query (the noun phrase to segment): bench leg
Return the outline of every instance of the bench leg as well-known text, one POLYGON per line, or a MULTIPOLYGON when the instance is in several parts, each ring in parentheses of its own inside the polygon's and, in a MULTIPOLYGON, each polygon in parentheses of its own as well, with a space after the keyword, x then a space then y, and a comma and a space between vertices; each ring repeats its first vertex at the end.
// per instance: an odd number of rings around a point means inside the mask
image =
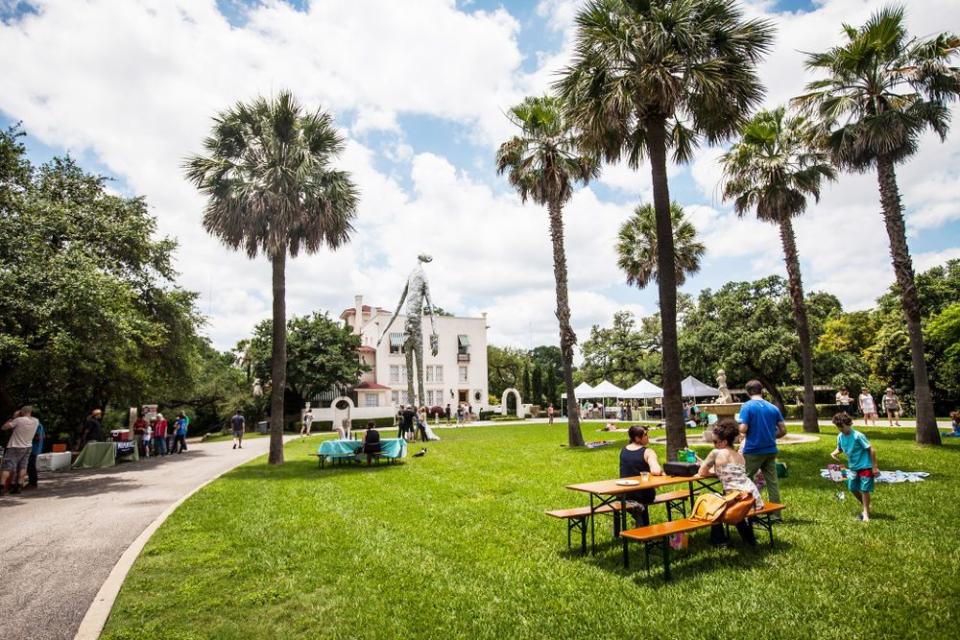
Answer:
POLYGON ((628 540, 626 537, 622 537, 622 547, 624 570, 629 569, 629 555, 628 540))
POLYGON ((664 565, 664 580, 669 581, 671 577, 670 570, 670 544, 668 538, 663 538, 660 542, 664 565))

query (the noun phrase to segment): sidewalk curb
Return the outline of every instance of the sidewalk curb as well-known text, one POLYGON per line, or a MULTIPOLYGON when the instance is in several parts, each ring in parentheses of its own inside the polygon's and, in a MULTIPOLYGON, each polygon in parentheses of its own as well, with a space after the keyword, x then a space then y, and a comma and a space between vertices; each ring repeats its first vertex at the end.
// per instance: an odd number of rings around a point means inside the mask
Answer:
POLYGON ((97 640, 100 636, 121 588, 130 569, 153 534, 180 505, 197 492, 222 476, 240 466, 269 453, 265 452, 241 461, 210 478, 179 499, 162 512, 154 521, 150 523, 122 554, 94 598, 82 620, 73 640, 97 640))

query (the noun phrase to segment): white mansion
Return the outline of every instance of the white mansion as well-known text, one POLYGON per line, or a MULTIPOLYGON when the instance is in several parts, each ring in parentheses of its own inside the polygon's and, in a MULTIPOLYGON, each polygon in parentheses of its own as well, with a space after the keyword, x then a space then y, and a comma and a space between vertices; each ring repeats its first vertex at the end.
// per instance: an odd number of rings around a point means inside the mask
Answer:
MULTIPOLYGON (((467 318, 447 316, 434 316, 434 325, 439 338, 439 351, 435 357, 429 353, 431 326, 429 318, 423 317, 424 345, 424 392, 426 397, 418 400, 420 405, 445 407, 449 403, 454 411, 459 403, 471 404, 475 412, 488 406, 487 335, 486 314, 479 318, 467 318)), ((389 407, 390 416, 398 404, 408 404, 406 361, 402 350, 405 316, 399 314, 378 348, 377 343, 392 315, 391 310, 363 305, 362 296, 356 295, 354 308, 345 309, 339 317, 361 337, 360 356, 370 368, 354 388, 358 413, 368 413, 364 409, 389 407)))

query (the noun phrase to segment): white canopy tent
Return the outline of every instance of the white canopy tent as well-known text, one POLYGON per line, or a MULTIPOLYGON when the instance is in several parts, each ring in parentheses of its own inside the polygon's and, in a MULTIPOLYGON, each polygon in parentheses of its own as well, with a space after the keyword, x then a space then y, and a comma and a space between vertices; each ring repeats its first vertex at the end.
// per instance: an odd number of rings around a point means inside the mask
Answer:
POLYGON ((644 379, 624 391, 623 397, 633 399, 642 399, 659 398, 663 396, 663 390, 648 380, 644 379))
MULTIPOLYGON (((574 389, 575 396, 579 399, 586 397, 592 397, 593 389, 588 383, 583 382, 574 389)), ((561 398, 565 399, 568 395, 565 393, 561 393, 561 398)))
POLYGON ((709 386, 692 376, 689 376, 681 382, 681 392, 683 397, 690 397, 694 398, 701 397, 711 397, 720 395, 719 389, 709 386))
POLYGON ((600 384, 593 388, 592 395, 583 397, 588 398, 594 398, 598 399, 611 398, 619 398, 623 397, 624 391, 623 389, 604 379, 600 384))

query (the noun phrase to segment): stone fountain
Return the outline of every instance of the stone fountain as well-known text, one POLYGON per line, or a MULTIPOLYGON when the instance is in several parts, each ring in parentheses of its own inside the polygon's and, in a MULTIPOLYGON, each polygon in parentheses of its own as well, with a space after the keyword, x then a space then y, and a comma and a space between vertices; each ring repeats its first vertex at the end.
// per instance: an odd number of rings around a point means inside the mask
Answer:
MULTIPOLYGON (((735 402, 727 387, 725 371, 721 369, 717 373, 717 380, 719 396, 715 402, 710 404, 704 404, 703 407, 707 412, 715 415, 720 419, 727 417, 733 418, 739 411, 743 403, 735 402)), ((702 434, 704 442, 713 443, 713 437, 712 430, 709 426, 702 434)))

